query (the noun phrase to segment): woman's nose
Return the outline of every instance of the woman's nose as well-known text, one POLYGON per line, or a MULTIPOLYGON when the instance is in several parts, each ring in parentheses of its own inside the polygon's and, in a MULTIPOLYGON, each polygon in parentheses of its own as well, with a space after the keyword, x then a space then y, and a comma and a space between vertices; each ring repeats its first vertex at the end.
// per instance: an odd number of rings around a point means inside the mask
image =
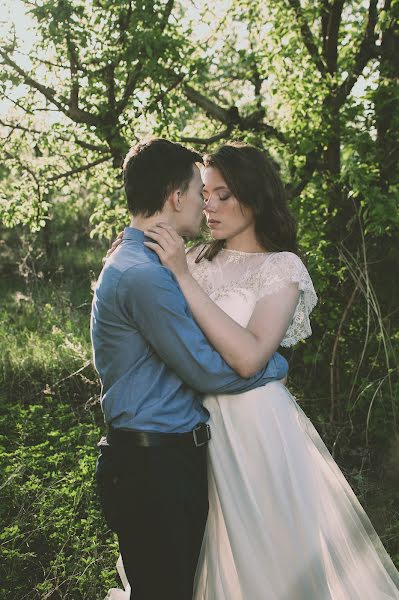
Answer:
POLYGON ((212 200, 210 196, 205 202, 204 212, 215 212, 216 208, 216 204, 213 199, 212 200))

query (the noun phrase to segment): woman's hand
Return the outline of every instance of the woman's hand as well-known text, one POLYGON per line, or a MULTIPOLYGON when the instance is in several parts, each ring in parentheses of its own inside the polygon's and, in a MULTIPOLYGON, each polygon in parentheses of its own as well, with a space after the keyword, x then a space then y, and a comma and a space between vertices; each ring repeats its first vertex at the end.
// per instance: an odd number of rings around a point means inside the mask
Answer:
POLYGON ((178 280, 190 274, 187 265, 184 242, 182 238, 177 233, 174 228, 167 224, 163 223, 150 227, 144 232, 146 236, 154 240, 154 242, 144 242, 145 245, 155 251, 164 266, 168 267, 173 273, 178 280))
POLYGON ((116 250, 116 248, 119 246, 123 239, 123 231, 119 233, 117 237, 112 244, 110 248, 103 259, 103 262, 104 264, 108 257, 116 250))

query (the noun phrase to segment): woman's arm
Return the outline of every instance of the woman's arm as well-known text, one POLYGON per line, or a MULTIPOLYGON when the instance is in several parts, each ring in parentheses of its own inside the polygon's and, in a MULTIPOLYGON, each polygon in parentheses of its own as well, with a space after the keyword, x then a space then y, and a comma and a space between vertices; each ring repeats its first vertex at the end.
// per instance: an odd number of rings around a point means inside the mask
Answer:
POLYGON ((287 285, 277 294, 266 296, 257 303, 247 328, 242 327, 217 306, 202 289, 189 272, 186 260, 183 241, 173 228, 166 224, 151 228, 144 233, 156 241, 144 243, 156 252, 164 265, 171 269, 178 281, 196 321, 211 343, 233 369, 243 377, 250 377, 265 365, 279 346, 292 320, 299 297, 298 285, 294 283, 287 285))

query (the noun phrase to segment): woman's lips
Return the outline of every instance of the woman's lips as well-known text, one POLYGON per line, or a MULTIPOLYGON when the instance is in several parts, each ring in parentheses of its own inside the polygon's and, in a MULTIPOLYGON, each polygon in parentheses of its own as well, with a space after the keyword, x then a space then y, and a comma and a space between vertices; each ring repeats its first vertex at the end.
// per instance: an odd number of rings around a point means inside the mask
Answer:
POLYGON ((220 221, 215 220, 211 219, 207 221, 208 226, 212 229, 213 228, 218 227, 216 226, 220 224, 220 221))

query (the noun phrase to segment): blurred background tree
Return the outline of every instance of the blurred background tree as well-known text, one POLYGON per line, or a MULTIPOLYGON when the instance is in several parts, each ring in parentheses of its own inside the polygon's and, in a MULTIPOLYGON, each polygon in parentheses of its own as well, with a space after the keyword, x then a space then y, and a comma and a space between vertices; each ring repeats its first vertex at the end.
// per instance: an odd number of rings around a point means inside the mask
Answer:
POLYGON ((286 353, 290 363, 290 383, 368 511, 393 558, 399 560, 398 467, 398 342, 399 182, 399 0, 215 0, 211 6, 188 0, 96 0, 6 1, 0 44, 0 143, 1 274, 5 303, 1 310, 3 457, 5 468, 2 508, 7 526, 2 535, 4 581, 10 586, 18 569, 20 582, 14 597, 95 598, 113 581, 113 566, 104 528, 95 505, 89 474, 94 458, 88 439, 93 443, 101 428, 97 380, 90 364, 88 321, 92 286, 101 267, 101 259, 111 239, 128 223, 121 181, 121 164, 128 148, 148 133, 189 144, 204 153, 229 139, 240 139, 264 148, 280 168, 299 227, 299 241, 321 301, 313 316, 313 338, 286 353), (81 490, 76 505, 66 500, 74 487, 81 490), (61 456, 56 468, 51 467, 52 453, 61 456), (61 513, 52 510, 59 501, 61 513), (73 535, 66 532, 72 522, 73 535))

